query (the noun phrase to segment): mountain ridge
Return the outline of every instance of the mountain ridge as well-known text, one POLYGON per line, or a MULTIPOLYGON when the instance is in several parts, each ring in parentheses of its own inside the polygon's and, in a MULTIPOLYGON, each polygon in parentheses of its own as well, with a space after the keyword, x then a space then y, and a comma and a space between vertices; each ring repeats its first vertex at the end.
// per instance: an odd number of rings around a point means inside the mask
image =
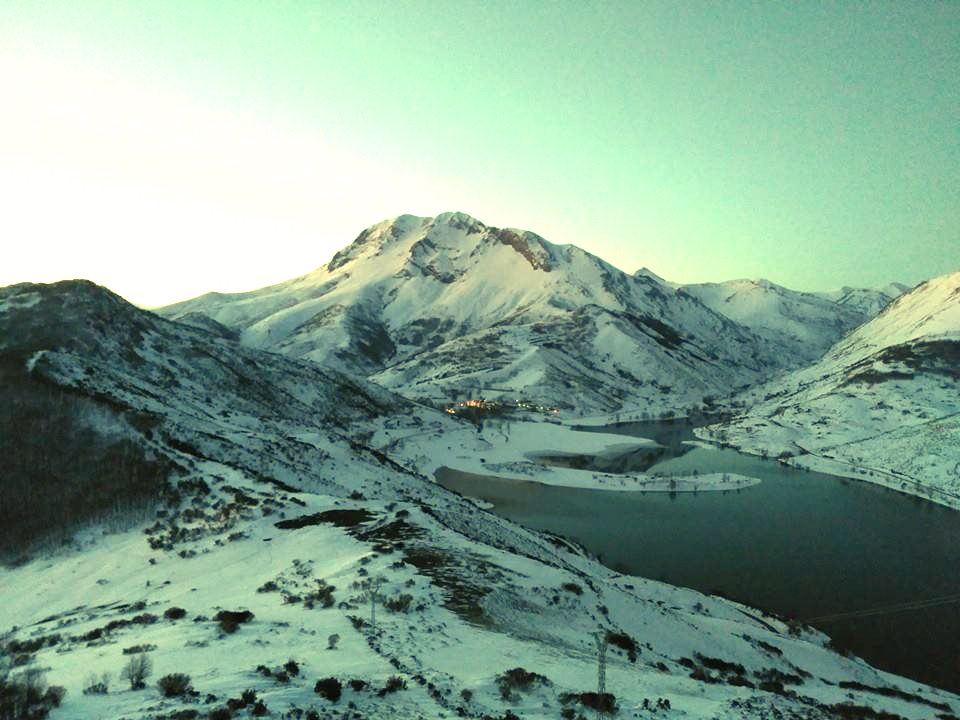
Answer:
POLYGON ((837 293, 811 293, 794 291, 764 279, 739 279, 717 283, 704 283, 681 286, 684 291, 694 295, 712 309, 744 325, 798 360, 797 364, 808 363, 817 360, 841 337, 867 321, 896 296, 898 287, 895 283, 883 290, 845 288, 837 293))
POLYGON ((166 317, 185 319, 190 313, 201 313, 239 333, 247 344, 333 365, 418 397, 457 398, 481 386, 496 396, 535 397, 548 404, 580 406, 589 412, 617 410, 629 405, 649 405, 652 414, 673 407, 695 407, 704 397, 750 383, 817 354, 807 348, 824 349, 862 315, 822 298, 815 301, 848 319, 844 322, 808 327, 806 334, 783 353, 784 336, 720 311, 692 286, 675 286, 646 271, 629 275, 573 245, 555 245, 533 232, 487 226, 463 212, 450 212, 431 218, 404 215, 369 226, 325 265, 297 278, 247 293, 203 296, 158 309, 166 317), (811 344, 811 335, 830 335, 811 344))
POLYGON ((853 476, 925 497, 960 509, 960 450, 960 434, 956 420, 960 413, 956 398, 960 383, 960 271, 928 280, 892 301, 875 317, 836 342, 820 360, 748 391, 737 401, 748 410, 731 422, 701 431, 703 437, 728 443, 748 452, 781 456, 793 464, 853 476))

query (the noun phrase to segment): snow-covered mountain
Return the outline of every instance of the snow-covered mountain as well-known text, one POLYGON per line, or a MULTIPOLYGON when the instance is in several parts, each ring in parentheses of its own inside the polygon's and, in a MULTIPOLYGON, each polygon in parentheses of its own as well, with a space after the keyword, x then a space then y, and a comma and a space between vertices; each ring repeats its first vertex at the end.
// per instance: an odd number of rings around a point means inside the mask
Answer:
POLYGON ((780 350, 783 356, 792 358, 794 367, 818 360, 831 346, 847 333, 873 317, 887 304, 904 290, 902 286, 894 285, 878 290, 846 288, 835 293, 808 293, 794 291, 765 280, 752 280, 743 279, 717 283, 690 284, 682 286, 683 291, 692 294, 713 310, 733 320, 765 338, 780 350))
MULTIPOLYGON (((1 569, 0 708, 14 717, 42 717, 40 705, 55 706, 53 718, 219 718, 261 716, 296 718, 577 717, 610 703, 637 717, 738 718, 948 717, 960 710, 960 697, 882 672, 830 649, 826 636, 733 602, 610 571, 567 540, 523 529, 446 490, 408 465, 417 455, 471 454, 488 445, 471 425, 335 371, 251 348, 221 331, 171 322, 140 310, 93 283, 74 281, 49 286, 24 284, 0 290, 0 367, 4 398, 4 460, 25 452, 47 464, 48 484, 38 493, 19 483, 20 465, 4 465, 4 509, 20 520, 45 504, 58 506, 71 481, 92 493, 101 474, 64 472, 65 467, 117 462, 123 472, 161 471, 127 507, 115 507, 110 494, 68 516, 75 539, 56 551, 20 557, 18 565, 1 569), (596 696, 596 633, 608 639, 605 697, 596 696), (139 690, 124 671, 131 659, 147 658, 153 671, 139 690), (69 440, 71 423, 86 439, 58 455, 55 447, 69 440), (40 673, 67 693, 43 691, 40 673)), ((26 548, 25 538, 7 537, 6 554, 26 548)))
POLYGON ((877 314, 893 300, 911 289, 909 286, 898 283, 891 283, 883 287, 877 288, 854 288, 846 286, 837 291, 820 293, 816 294, 853 310, 863 313, 867 318, 871 318, 877 314))
POLYGON ((819 362, 753 389, 740 400, 750 410, 729 425, 712 427, 706 434, 752 452, 796 457, 791 462, 858 477, 931 498, 960 508, 960 290, 960 271, 929 280, 890 303, 880 314, 836 343, 819 362))
POLYGON ((243 343, 347 370, 414 397, 458 398, 484 387, 484 396, 525 397, 543 404, 597 411, 617 410, 626 403, 643 404, 653 412, 663 407, 691 406, 702 398, 767 376, 786 361, 770 343, 651 275, 628 275, 575 246, 557 246, 530 232, 489 227, 463 213, 447 213, 434 218, 403 216, 371 226, 323 267, 301 277, 253 292, 232 295, 210 294, 158 310, 163 316, 189 321, 200 314, 240 333, 243 343))

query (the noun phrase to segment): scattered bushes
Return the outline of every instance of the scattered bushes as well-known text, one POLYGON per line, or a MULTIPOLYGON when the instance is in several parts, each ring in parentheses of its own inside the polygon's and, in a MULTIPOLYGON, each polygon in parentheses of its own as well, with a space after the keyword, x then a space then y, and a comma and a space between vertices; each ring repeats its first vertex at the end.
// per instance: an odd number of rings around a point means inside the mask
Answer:
POLYGON ((137 645, 126 648, 122 651, 124 655, 128 655, 149 652, 156 649, 158 646, 151 644, 144 644, 140 645, 137 645))
POLYGON ((94 675, 89 676, 86 681, 86 686, 83 690, 83 695, 104 695, 109 693, 109 682, 110 678, 109 674, 105 673, 98 677, 94 675))
MULTIPOLYGON (((616 699, 614 695, 610 693, 583 692, 585 693, 566 693, 560 696, 560 701, 566 705, 574 702, 578 702, 585 707, 594 710, 599 713, 610 715, 617 713, 618 709, 616 703, 616 699)), ((573 717, 572 713, 568 713, 565 717, 573 717)))
POLYGON ((336 677, 328 677, 330 678, 321 679, 316 682, 314 689, 315 692, 331 702, 337 702, 340 698, 342 694, 342 684, 336 677))
POLYGON ((188 708, 175 711, 169 716, 169 720, 195 720, 199 717, 199 713, 196 709, 188 708))
POLYGON ((387 681, 384 687, 379 690, 377 694, 380 698, 384 698, 387 694, 401 690, 405 690, 407 687, 406 681, 402 678, 398 676, 391 676, 387 681))
POLYGON ((240 624, 247 623, 255 617, 253 613, 249 610, 239 611, 231 611, 221 610, 215 615, 214 619, 220 623, 221 630, 225 633, 230 634, 234 633, 238 629, 240 624))
POLYGON ((721 659, 706 656, 696 653, 695 656, 704 667, 713 670, 723 673, 734 673, 739 676, 745 675, 746 671, 742 664, 725 661, 721 659))
POLYGON ((396 597, 387 599, 384 603, 384 607, 391 612, 404 613, 408 612, 413 599, 412 595, 406 594, 402 594, 396 597))
POLYGON ((256 616, 249 610, 237 611, 220 610, 214 617, 215 620, 221 622, 226 621, 240 624, 248 622, 256 616))
POLYGON ((260 665, 256 668, 256 672, 267 678, 273 678, 277 683, 284 684, 289 683, 291 676, 295 677, 299 675, 301 671, 300 663, 290 658, 284 665, 272 669, 264 665, 260 665))
POLYGON ((52 647, 58 644, 62 640, 61 634, 57 633, 32 639, 18 640, 14 639, 9 642, 6 647, 7 652, 12 655, 27 654, 33 654, 45 647, 52 647))
POLYGON ((607 636, 608 643, 622 649, 628 653, 628 658, 631 663, 635 663, 637 659, 638 649, 635 640, 628 634, 624 632, 610 632, 607 636))
POLYGON ((550 681, 545 676, 532 672, 528 671, 521 667, 518 667, 507 671, 496 678, 497 683, 500 689, 501 696, 504 700, 513 701, 516 697, 514 690, 528 691, 536 685, 551 685, 550 681))
MULTIPOLYGON (((242 694, 240 698, 231 698, 227 700, 226 707, 217 709, 221 717, 229 718, 232 717, 233 713, 246 708, 252 706, 251 711, 253 715, 262 715, 266 713, 262 711, 258 712, 258 708, 266 709, 265 705, 257 699, 256 691, 252 689, 247 689, 242 694)), ((211 718, 214 716, 211 712, 211 718)))
POLYGON ((313 609, 314 605, 320 604, 324 609, 332 607, 335 603, 333 592, 336 590, 335 586, 329 585, 322 579, 316 579, 318 587, 304 597, 304 606, 308 609, 313 609))
POLYGON ((783 652, 780 648, 762 640, 758 640, 757 643, 760 648, 769 653, 778 656, 782 656, 783 652))
POLYGON ((656 712, 660 710, 664 710, 669 711, 671 708, 671 701, 667 698, 658 697, 654 704, 649 698, 644 698, 642 705, 642 709, 652 712, 656 712))
POLYGON ((758 680, 788 685, 802 685, 804 681, 802 677, 798 674, 786 673, 774 668, 761 669, 763 670, 754 671, 754 675, 758 680))
POLYGON ((183 608, 175 607, 169 607, 164 613, 164 618, 170 620, 180 619, 186 616, 186 612, 183 608))
POLYGON ((191 680, 188 675, 181 673, 174 673, 163 676, 158 682, 157 685, 162 694, 167 697, 173 697, 182 696, 192 691, 191 680))
POLYGON ((12 678, 8 678, 0 673, 0 718, 39 720, 46 718, 50 711, 60 705, 66 693, 65 688, 58 686, 47 687, 43 673, 34 668, 12 678))

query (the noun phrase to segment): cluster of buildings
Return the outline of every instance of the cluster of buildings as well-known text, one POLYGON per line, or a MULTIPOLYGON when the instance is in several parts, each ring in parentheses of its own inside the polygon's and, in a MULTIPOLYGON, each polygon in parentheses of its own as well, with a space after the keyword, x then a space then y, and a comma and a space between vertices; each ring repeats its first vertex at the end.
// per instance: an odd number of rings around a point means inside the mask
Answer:
POLYGON ((484 400, 468 400, 451 403, 445 406, 444 410, 450 414, 471 416, 482 415, 501 415, 509 412, 524 411, 528 412, 555 413, 559 412, 559 408, 540 405, 528 401, 518 400, 504 402, 484 400))

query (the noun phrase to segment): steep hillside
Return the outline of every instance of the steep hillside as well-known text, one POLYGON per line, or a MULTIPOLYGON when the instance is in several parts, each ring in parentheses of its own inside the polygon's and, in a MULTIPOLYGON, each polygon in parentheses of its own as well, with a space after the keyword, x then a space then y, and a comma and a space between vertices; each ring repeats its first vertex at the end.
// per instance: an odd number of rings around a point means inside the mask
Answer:
POLYGON ((609 571, 567 540, 525 531, 390 458, 393 441, 401 439, 407 459, 452 446, 470 454, 474 427, 329 370, 246 347, 218 333, 165 321, 88 282, 18 286, 0 290, 0 347, 8 385, 45 386, 78 400, 77 420, 96 433, 119 432, 144 455, 169 462, 162 497, 121 522, 78 529, 67 546, 0 571, 4 626, 0 656, 0 711, 11 717, 42 717, 44 704, 55 718, 343 717, 362 718, 508 717, 545 718, 586 716, 598 706, 644 717, 789 718, 893 717, 940 718, 960 711, 960 697, 890 675, 829 649, 826 636, 726 600, 609 571), (595 696, 596 635, 607 642, 606 696, 595 696), (44 690, 40 674, 67 693, 44 690))
POLYGON ((796 367, 817 360, 836 342, 848 332, 875 316, 890 300, 901 292, 897 286, 876 290, 845 288, 837 293, 807 293, 794 291, 764 280, 735 280, 721 283, 694 284, 682 286, 683 291, 692 294, 713 310, 733 320, 765 338, 796 367))
POLYGON ((750 391, 739 400, 750 410, 730 424, 711 428, 703 434, 752 452, 795 457, 790 462, 855 476, 926 497, 960 508, 960 284, 960 271, 927 281, 888 305, 879 315, 835 344, 818 363, 750 391))
POLYGON ((784 362, 773 347, 733 321, 708 309, 690 294, 677 291, 648 275, 630 276, 574 246, 557 246, 530 232, 489 227, 463 213, 447 213, 432 219, 404 216, 373 225, 319 270, 275 286, 237 295, 210 294, 159 310, 164 316, 188 321, 197 312, 239 332, 244 343, 356 373, 411 396, 448 399, 482 393, 486 397, 523 397, 542 404, 594 411, 614 411, 626 404, 643 405, 653 413, 664 407, 693 406, 704 396, 761 379, 784 362))

